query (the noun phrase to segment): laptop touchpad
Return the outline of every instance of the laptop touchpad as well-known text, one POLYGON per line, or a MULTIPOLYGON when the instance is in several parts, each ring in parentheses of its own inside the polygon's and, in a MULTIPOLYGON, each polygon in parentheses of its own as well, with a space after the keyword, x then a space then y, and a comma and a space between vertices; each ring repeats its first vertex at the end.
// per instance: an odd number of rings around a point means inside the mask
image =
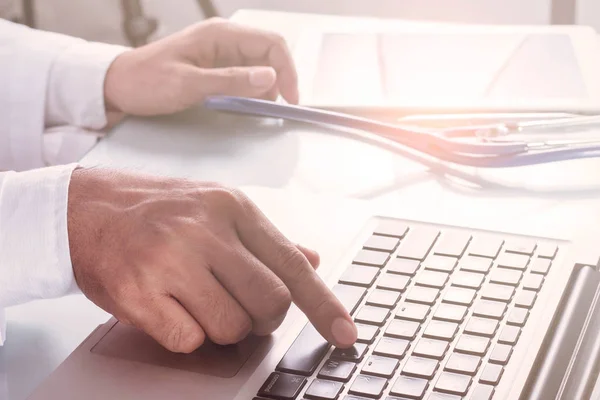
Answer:
POLYGON ((225 378, 233 378, 256 349, 270 338, 250 336, 241 342, 235 345, 222 346, 207 342, 197 350, 190 354, 173 353, 165 349, 149 336, 133 327, 117 322, 104 337, 92 348, 91 352, 97 354, 110 357, 199 373, 207 375, 225 378))

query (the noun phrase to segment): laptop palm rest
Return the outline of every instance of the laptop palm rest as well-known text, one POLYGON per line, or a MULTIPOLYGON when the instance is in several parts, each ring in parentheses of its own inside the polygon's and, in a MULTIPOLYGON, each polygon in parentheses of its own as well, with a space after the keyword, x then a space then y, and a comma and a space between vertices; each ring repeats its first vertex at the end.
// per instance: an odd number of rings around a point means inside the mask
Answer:
POLYGON ((230 378, 234 377, 262 342, 269 339, 251 335, 241 342, 235 345, 221 346, 208 341, 193 353, 187 354, 173 353, 165 349, 149 336, 133 327, 117 322, 91 350, 92 353, 109 357, 192 372, 222 378, 230 378))

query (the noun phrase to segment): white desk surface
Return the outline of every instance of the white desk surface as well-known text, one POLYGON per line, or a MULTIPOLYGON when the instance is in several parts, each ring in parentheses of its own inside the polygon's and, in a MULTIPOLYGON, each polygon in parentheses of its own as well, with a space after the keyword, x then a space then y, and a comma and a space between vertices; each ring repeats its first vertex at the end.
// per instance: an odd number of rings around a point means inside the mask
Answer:
MULTIPOLYGON (((336 221, 350 232, 372 213, 401 216, 405 218, 567 238, 577 232, 592 230, 600 214, 600 159, 493 172, 469 170, 463 171, 476 185, 449 177, 442 167, 427 167, 387 151, 326 130, 275 121, 201 113, 198 109, 177 116, 153 119, 131 119, 120 125, 81 162, 86 165, 110 165, 155 173, 215 181, 243 188, 286 233, 296 232, 288 224, 302 221, 315 227, 319 234, 301 234, 291 237, 318 249, 324 256, 324 263, 333 262, 343 249, 322 249, 322 238, 333 231, 322 222, 336 221), (290 211, 297 214, 295 219, 289 217, 290 211)), ((97 325, 106 321, 109 316, 81 296, 33 303, 8 309, 8 341, 0 351, 0 399, 23 400, 97 325)), ((235 15, 236 20, 281 32, 292 43, 304 25, 322 23, 348 23, 337 18, 252 11, 242 11, 235 15)))

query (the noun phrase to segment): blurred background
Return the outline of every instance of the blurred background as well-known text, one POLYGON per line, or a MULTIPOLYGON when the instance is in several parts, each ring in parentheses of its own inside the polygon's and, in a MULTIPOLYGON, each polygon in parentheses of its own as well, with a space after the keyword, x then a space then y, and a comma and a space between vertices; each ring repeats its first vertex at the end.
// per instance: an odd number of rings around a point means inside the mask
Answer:
POLYGON ((510 24, 555 24, 574 23, 592 26, 600 32, 600 0, 367 0, 160 0, 0 0, 0 17, 35 25, 35 27, 82 37, 91 40, 130 45, 135 45, 164 36, 208 16, 217 15, 227 18, 240 8, 254 8, 272 10, 350 15, 360 15, 381 17, 473 23, 510 24))

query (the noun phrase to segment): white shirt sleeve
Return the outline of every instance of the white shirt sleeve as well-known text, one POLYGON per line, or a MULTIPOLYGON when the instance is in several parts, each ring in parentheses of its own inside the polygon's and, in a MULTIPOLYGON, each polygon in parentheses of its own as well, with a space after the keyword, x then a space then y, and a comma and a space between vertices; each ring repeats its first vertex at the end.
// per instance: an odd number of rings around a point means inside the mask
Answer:
POLYGON ((103 86, 106 73, 113 60, 127 48, 90 42, 58 34, 38 31, 0 19, 0 170, 26 172, 0 172, 0 345, 6 340, 2 308, 33 300, 63 296, 77 290, 71 265, 67 226, 68 187, 75 164, 52 167, 46 167, 48 159, 61 154, 65 160, 65 141, 73 141, 81 131, 95 131, 103 128, 106 124, 103 86), (64 124, 70 129, 56 129, 64 124))

